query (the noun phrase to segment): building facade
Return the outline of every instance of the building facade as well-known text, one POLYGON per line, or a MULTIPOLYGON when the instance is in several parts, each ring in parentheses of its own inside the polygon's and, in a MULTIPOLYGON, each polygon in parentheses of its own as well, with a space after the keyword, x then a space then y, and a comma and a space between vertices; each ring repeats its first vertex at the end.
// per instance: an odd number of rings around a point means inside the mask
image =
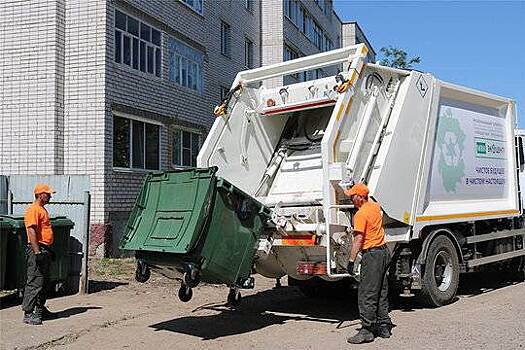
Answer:
MULTIPOLYGON (((5 0, 0 5, 3 38, 0 62, 3 86, 0 125, 0 174, 86 174, 90 175, 92 192, 91 246, 102 254, 116 254, 118 242, 143 179, 147 172, 193 166, 200 147, 214 119, 212 109, 227 92, 238 71, 337 48, 346 43, 359 42, 355 23, 353 32, 342 23, 333 10, 331 0, 172 0, 47 0, 33 1, 5 0)), ((335 73, 331 71, 317 71, 286 77, 285 84, 335 73)), ((281 78, 267 84, 284 84, 281 78)))

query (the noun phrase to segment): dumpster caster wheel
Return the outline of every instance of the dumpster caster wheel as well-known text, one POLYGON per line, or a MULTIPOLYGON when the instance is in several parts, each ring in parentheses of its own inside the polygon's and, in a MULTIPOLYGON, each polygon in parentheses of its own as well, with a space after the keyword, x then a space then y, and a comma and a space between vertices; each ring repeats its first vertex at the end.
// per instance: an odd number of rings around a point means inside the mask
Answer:
POLYGON ((235 289, 230 289, 227 299, 228 304, 232 306, 237 306, 240 304, 241 298, 241 292, 235 289))
POLYGON ((137 260, 137 267, 136 269, 135 278, 137 282, 144 283, 149 280, 150 276, 151 276, 151 272, 149 268, 145 263, 145 262, 139 260, 138 262, 137 260))
POLYGON ((178 296, 181 301, 184 302, 189 302, 191 299, 193 295, 192 289, 191 288, 184 285, 182 285, 179 290, 178 292, 178 296))

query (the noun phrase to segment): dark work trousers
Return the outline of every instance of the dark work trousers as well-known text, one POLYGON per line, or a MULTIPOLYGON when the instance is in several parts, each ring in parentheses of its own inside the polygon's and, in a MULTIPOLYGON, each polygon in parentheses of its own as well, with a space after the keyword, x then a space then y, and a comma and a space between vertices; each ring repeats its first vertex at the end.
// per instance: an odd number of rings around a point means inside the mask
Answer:
POLYGON ((388 280, 387 273, 391 259, 390 251, 386 248, 380 249, 373 249, 363 252, 361 263, 360 280, 358 290, 358 306, 363 328, 369 329, 375 325, 385 324, 390 325, 391 320, 388 314, 389 309, 388 294, 388 280))
POLYGON ((45 254, 45 258, 43 262, 37 264, 36 260, 36 256, 30 244, 26 246, 25 254, 27 274, 26 284, 25 284, 22 308, 25 312, 32 312, 35 307, 44 307, 46 300, 46 295, 45 295, 49 279, 49 273, 50 257, 46 248, 41 246, 42 253, 45 254))

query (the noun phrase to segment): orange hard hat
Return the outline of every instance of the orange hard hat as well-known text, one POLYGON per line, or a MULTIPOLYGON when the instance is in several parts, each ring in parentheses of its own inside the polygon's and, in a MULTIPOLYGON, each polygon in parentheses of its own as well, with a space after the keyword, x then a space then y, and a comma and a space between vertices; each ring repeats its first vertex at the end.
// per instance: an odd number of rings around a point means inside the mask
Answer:
POLYGON ((55 192, 49 185, 45 184, 37 184, 34 189, 34 194, 39 194, 43 193, 54 194, 55 192))
POLYGON ((367 186, 365 184, 361 183, 357 183, 348 190, 345 190, 345 194, 349 197, 351 197, 354 195, 358 195, 364 197, 368 196, 369 192, 369 190, 367 186))

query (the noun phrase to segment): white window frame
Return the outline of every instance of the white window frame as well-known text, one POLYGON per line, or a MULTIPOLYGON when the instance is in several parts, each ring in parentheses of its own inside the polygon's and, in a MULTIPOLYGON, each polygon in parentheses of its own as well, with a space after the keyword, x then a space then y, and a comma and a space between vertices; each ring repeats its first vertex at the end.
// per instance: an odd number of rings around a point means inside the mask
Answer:
POLYGON ((113 28, 114 44, 114 53, 116 50, 116 46, 119 45, 120 49, 120 62, 116 61, 115 57, 113 57, 113 62, 130 69, 135 72, 139 72, 148 76, 162 79, 163 53, 163 36, 161 30, 142 20, 134 16, 130 15, 125 11, 115 8, 114 11, 114 24, 113 28), (127 27, 128 17, 138 21, 139 25, 139 32, 137 36, 121 29, 116 27, 116 21, 117 11, 122 13, 127 16, 126 21, 126 29, 127 27), (150 36, 152 28, 156 30, 160 33, 160 46, 158 46, 152 42, 148 42, 140 37, 141 25, 142 23, 150 27, 150 36), (124 64, 124 36, 130 37, 130 65, 124 64), (145 57, 145 71, 140 70, 140 47, 142 41, 145 45, 146 50, 145 57), (138 63, 137 68, 133 68, 133 55, 134 51, 133 46, 133 39, 138 39, 139 49, 137 56, 138 63), (147 68, 148 66, 148 57, 147 53, 148 47, 153 48, 153 73, 148 72, 147 68), (160 50, 160 59, 159 76, 156 75, 157 66, 156 59, 156 51, 160 50), (118 44, 115 32, 120 31, 120 41, 118 44))
MULTIPOLYGON (((130 120, 129 131, 130 138, 129 143, 129 161, 130 167, 121 167, 113 166, 113 170, 124 172, 146 172, 158 171, 162 170, 162 129, 165 125, 163 123, 153 120, 145 118, 122 112, 114 111, 112 112, 113 118, 118 117, 130 120), (144 164, 144 168, 136 168, 132 167, 133 165, 133 121, 140 122, 146 124, 157 125, 159 128, 159 138, 158 142, 159 152, 158 158, 159 168, 157 169, 147 169, 146 166, 146 129, 144 126, 144 154, 143 158, 144 164)), ((112 150, 114 153, 114 145, 112 150)), ((112 134, 112 141, 114 138, 112 134)), ((114 118, 113 121, 114 124, 114 118)), ((113 163, 113 157, 112 160, 113 163)))
POLYGON ((178 77, 176 76, 173 82, 179 85, 190 89, 194 91, 200 92, 201 81, 202 77, 201 73, 201 68, 198 62, 194 61, 177 53, 174 54, 174 59, 178 61, 179 72, 178 70, 179 83, 176 79, 178 77), (196 88, 189 86, 188 79, 189 75, 190 75, 189 71, 190 63, 194 64, 196 68, 195 82, 196 88), (182 78, 183 74, 183 67, 182 62, 184 58, 188 63, 186 71, 186 84, 183 84, 182 78))
POLYGON ((246 37, 245 36, 244 47, 244 61, 245 67, 249 69, 254 68, 254 43, 250 38, 246 37))
MULTIPOLYGON (((180 158, 182 164, 183 162, 183 149, 184 151, 182 133, 184 132, 188 132, 192 134, 195 134, 199 136, 199 145, 197 155, 200 151, 203 144, 203 135, 201 131, 195 129, 184 127, 178 126, 170 130, 170 136, 172 140, 171 155, 170 163, 173 169, 184 169, 193 167, 193 165, 181 165, 173 163, 174 157, 174 144, 175 140, 174 135, 175 132, 181 132, 180 145, 180 158)), ((192 151, 190 144, 190 153, 192 151)), ((191 153, 190 158, 191 159, 193 154, 191 153)))
POLYGON ((221 19, 221 54, 229 58, 231 58, 231 35, 232 37, 231 29, 231 25, 225 21, 221 19))

